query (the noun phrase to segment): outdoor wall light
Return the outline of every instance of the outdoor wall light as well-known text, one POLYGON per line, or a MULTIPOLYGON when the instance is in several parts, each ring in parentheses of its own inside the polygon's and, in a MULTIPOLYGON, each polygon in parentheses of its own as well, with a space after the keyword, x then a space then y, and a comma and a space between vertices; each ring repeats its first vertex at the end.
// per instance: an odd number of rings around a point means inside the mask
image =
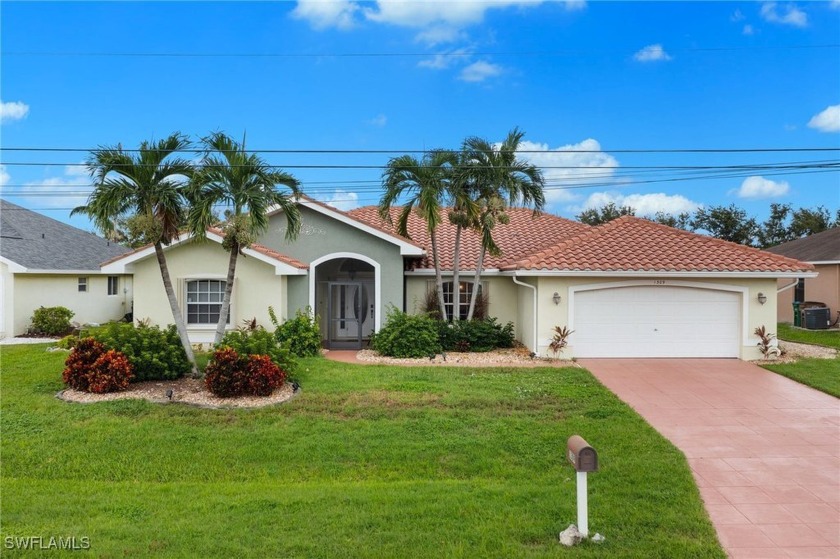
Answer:
POLYGON ((767 297, 764 293, 760 292, 757 296, 758 302, 762 305, 766 304, 767 298, 767 297))
POLYGON ((559 305, 561 301, 561 297, 559 293, 555 291, 552 297, 552 298, 555 305, 559 305))

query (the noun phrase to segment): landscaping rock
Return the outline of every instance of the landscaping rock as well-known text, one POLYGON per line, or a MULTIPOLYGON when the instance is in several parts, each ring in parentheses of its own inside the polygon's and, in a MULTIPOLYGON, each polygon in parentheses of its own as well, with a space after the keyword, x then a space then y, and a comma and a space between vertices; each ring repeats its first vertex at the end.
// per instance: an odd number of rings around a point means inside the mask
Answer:
POLYGON ((576 545, 582 541, 584 537, 579 531, 575 524, 570 524, 568 528, 559 533, 559 540, 562 545, 569 547, 576 545))
POLYGON ((591 541, 597 544, 601 544, 605 541, 605 537, 599 533, 596 533, 591 539, 591 541))

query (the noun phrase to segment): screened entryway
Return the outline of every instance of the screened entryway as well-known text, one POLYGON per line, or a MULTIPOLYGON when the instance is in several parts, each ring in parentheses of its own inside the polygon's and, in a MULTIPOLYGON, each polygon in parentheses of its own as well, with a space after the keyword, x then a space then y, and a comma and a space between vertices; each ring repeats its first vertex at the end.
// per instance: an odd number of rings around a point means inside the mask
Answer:
POLYGON ((337 258, 316 265, 316 312, 321 318, 321 332, 325 347, 333 349, 360 349, 368 342, 374 330, 376 302, 375 283, 375 271, 372 265, 360 260, 351 258, 337 258))

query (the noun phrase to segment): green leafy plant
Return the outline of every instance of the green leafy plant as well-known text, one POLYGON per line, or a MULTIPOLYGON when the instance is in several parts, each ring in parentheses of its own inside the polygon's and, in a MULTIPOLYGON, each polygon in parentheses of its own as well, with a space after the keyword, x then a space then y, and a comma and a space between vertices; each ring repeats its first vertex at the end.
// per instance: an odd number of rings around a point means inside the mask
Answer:
POLYGON ((556 355, 561 352, 568 344, 568 337, 575 331, 567 329, 567 325, 562 327, 556 326, 553 328, 554 332, 551 343, 549 345, 549 349, 556 355))
POLYGON ((123 323, 111 323, 103 327, 95 329, 90 335, 109 349, 113 349, 124 353, 135 368, 134 382, 154 380, 171 380, 181 377, 190 372, 191 367, 183 348, 175 326, 171 325, 165 329, 154 326, 135 325, 123 323))
POLYGON ((114 350, 106 350, 105 346, 92 338, 84 338, 78 342, 65 361, 65 368, 62 375, 65 385, 77 390, 96 393, 103 393, 126 390, 133 375, 133 367, 124 354, 114 350))
POLYGON ((386 324, 371 339, 371 347, 380 354, 393 357, 412 358, 426 357, 440 352, 441 348, 436 321, 426 315, 411 315, 403 312, 392 305, 387 312, 386 324))
POLYGON ((36 334, 52 336, 59 336, 67 334, 73 329, 70 320, 75 313, 69 309, 61 306, 53 307, 44 307, 42 306, 35 310, 31 319, 31 324, 30 331, 36 334))
POLYGON ((778 345, 775 334, 767 332, 763 325, 755 329, 754 334, 759 337, 759 341, 757 345, 764 357, 768 359, 772 356, 777 357, 781 356, 782 353, 778 345))
POLYGON ((297 310, 294 317, 287 320, 280 325, 273 308, 269 306, 269 316, 275 328, 274 336, 278 342, 287 347, 292 354, 297 357, 313 357, 321 355, 321 334, 318 316, 313 316, 310 306, 303 310, 297 310))
POLYGON ((241 355, 234 349, 230 347, 221 347, 215 351, 205 371, 205 384, 210 392, 220 397, 233 397, 246 395, 259 396, 268 396, 276 389, 284 384, 286 377, 286 373, 272 361, 268 355, 241 355))
POLYGON ((509 322, 503 326, 497 322, 496 318, 489 318, 485 319, 468 321, 464 320, 451 323, 438 322, 438 333, 442 347, 446 350, 453 351, 461 351, 486 352, 498 348, 504 348, 513 347, 515 341, 513 323, 509 322))
POLYGON ((62 349, 68 350, 74 348, 78 342, 80 338, 75 335, 71 334, 62 338, 57 342, 55 343, 55 347, 62 349))
POLYGON ((268 355, 273 362, 281 369, 287 373, 291 373, 296 369, 297 363, 295 358, 289 349, 279 344, 273 334, 260 326, 253 330, 241 329, 227 332, 217 348, 228 347, 232 348, 240 355, 268 355))

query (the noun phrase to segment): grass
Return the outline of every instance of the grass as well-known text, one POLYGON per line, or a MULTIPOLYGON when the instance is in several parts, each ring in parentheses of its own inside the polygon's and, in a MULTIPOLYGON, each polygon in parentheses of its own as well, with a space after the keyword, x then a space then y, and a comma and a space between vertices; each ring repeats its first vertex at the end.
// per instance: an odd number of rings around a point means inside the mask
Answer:
MULTIPOLYGON (((3 346, 0 385, 2 536, 90 537, 89 552, 72 551, 73 556, 122 557, 497 557, 724 558, 683 456, 583 369, 514 369, 407 368, 345 365, 318 359, 304 360, 298 376, 303 392, 288 404, 256 410, 213 410, 135 401, 71 404, 56 399, 64 354, 44 352, 45 346, 3 346), (557 533, 575 520, 575 475, 563 456, 567 437, 579 432, 599 451, 601 471, 589 475, 590 528, 607 536, 603 545, 587 542, 571 552, 557 543, 557 533)), ((4 557, 20 553, 4 549, 4 557)))
POLYGON ((840 349, 840 331, 836 330, 809 330, 795 327, 789 324, 783 323, 777 325, 778 331, 777 335, 779 339, 789 341, 823 346, 838 349, 840 349))
POLYGON ((781 364, 772 364, 764 365, 764 368, 831 395, 840 398, 840 359, 822 359, 812 358, 810 359, 801 359, 795 363, 781 364))

